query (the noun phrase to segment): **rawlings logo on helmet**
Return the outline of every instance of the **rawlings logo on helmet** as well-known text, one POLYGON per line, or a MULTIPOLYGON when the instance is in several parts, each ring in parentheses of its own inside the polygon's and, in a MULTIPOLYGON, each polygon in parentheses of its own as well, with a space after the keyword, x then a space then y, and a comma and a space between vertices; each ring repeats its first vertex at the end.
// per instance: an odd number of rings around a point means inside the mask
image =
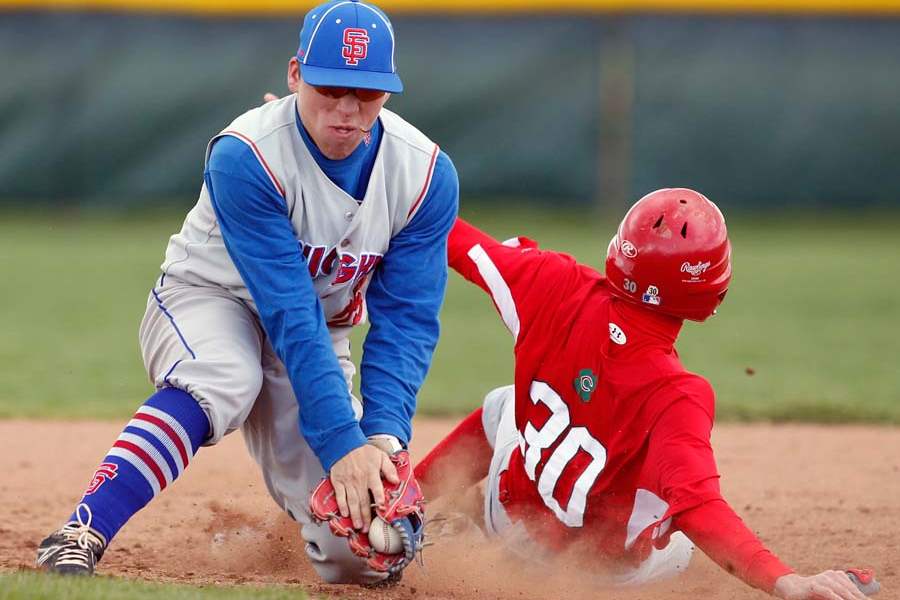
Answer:
POLYGON ((627 240, 623 240, 621 248, 623 255, 629 258, 634 258, 638 255, 638 251, 636 247, 631 242, 627 240))
POLYGON ((699 262, 695 265, 691 265, 689 261, 685 261, 681 266, 680 272, 684 273, 688 273, 694 277, 698 277, 706 271, 710 267, 711 263, 710 261, 703 262, 699 262))

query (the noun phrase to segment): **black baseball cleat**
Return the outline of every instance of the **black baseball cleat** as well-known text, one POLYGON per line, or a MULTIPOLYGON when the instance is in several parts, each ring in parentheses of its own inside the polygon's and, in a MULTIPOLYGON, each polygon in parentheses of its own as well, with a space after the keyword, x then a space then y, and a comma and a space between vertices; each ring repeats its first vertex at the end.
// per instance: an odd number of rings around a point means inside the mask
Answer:
POLYGON ((89 508, 82 503, 76 511, 79 520, 70 522, 43 540, 38 547, 36 564, 37 568, 64 575, 92 575, 96 565, 104 553, 107 543, 102 535, 90 527, 91 516, 89 508), (81 522, 81 511, 83 507, 88 515, 86 522, 81 522))

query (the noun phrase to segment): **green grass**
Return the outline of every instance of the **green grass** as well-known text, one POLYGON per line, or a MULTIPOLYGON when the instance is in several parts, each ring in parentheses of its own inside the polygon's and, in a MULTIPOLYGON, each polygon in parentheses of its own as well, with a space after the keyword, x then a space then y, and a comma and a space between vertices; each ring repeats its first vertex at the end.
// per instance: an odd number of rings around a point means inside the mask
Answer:
MULTIPOLYGON (((702 325, 687 324, 678 346, 687 367, 708 377, 718 392, 720 418, 823 421, 828 422, 863 421, 900 423, 900 235, 900 213, 851 218, 836 214, 814 223, 807 218, 784 216, 770 222, 753 221, 739 214, 729 218, 735 250, 735 280, 719 316, 702 325)), ((147 295, 161 264, 167 237, 179 228, 184 214, 167 213, 109 217, 0 214, 0 303, 0 417, 123 418, 151 391, 141 365, 136 338, 147 295)), ((454 415, 477 406, 486 390, 512 381, 511 341, 485 294, 452 274, 442 319, 443 334, 432 369, 420 397, 420 413, 454 415)), ((520 233, 538 239, 544 247, 565 251, 592 265, 600 265, 614 225, 575 213, 550 214, 528 209, 513 211, 488 210, 477 205, 464 215, 501 239, 520 233)))
POLYGON ((169 600, 230 600, 235 599, 268 600, 302 600, 309 597, 298 587, 280 587, 226 586, 218 585, 194 586, 171 584, 158 584, 108 577, 81 578, 63 577, 31 572, 20 572, 9 574, 0 574, 0 600, 24 600, 41 599, 68 600, 114 600, 121 599, 136 600, 165 598, 169 600))

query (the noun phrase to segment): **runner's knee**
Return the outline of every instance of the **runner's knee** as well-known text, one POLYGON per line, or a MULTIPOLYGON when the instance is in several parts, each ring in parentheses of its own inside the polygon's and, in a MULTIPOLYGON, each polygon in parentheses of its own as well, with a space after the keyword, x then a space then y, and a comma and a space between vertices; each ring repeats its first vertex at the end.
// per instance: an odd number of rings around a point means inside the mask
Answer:
POLYGON ((496 439, 502 416, 510 402, 514 402, 514 385, 508 385, 491 390, 485 397, 483 404, 482 422, 487 440, 491 447, 495 447, 496 439))

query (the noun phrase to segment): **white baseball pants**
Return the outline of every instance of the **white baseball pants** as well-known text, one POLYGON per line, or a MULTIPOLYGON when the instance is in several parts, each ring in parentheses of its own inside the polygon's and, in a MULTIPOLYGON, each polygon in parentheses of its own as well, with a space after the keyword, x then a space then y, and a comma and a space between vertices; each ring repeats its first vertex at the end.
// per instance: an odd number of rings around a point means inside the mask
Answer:
MULTIPOLYGON (((211 424, 211 434, 205 445, 214 445, 230 432, 240 428, 249 451, 259 465, 270 494, 277 504, 301 524, 301 535, 306 544, 307 555, 321 578, 328 583, 376 583, 386 576, 368 568, 364 560, 352 554, 345 540, 332 535, 327 524, 314 524, 308 509, 308 498, 324 474, 321 464, 300 433, 297 402, 284 366, 268 342, 255 313, 242 301, 221 288, 190 285, 168 276, 150 294, 139 337, 144 363, 150 379, 157 387, 172 386, 190 393, 205 411, 211 424)), ((355 369, 350 359, 350 340, 345 335, 331 340, 350 390, 355 369)), ((358 419, 362 413, 361 403, 351 396, 358 419)))

